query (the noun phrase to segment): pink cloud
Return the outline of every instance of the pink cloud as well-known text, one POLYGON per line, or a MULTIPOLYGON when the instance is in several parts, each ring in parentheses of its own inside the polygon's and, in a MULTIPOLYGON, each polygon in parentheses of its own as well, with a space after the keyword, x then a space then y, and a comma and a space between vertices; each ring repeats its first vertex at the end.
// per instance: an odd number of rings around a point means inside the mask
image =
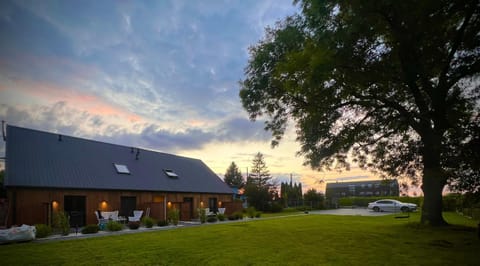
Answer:
POLYGON ((131 122, 137 122, 143 119, 139 116, 114 104, 108 102, 94 94, 87 93, 70 88, 50 83, 20 79, 17 79, 9 84, 0 84, 0 91, 9 91, 13 94, 17 94, 19 102, 20 101, 29 99, 31 101, 46 103, 65 102, 69 105, 81 111, 84 111, 93 115, 118 117, 122 119, 127 119, 131 122))

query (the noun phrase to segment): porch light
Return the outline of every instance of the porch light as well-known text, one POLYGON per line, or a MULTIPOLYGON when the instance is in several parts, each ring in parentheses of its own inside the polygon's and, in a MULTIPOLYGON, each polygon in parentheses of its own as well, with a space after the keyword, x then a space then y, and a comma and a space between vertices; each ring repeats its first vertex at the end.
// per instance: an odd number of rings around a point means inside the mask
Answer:
POLYGON ((54 200, 53 202, 52 200, 52 209, 56 211, 58 208, 59 203, 58 202, 54 200))
POLYGON ((222 201, 219 201, 218 203, 218 207, 220 207, 221 209, 222 205, 222 201))
POLYGON ((204 204, 202 200, 200 203, 200 207, 203 208, 204 206, 204 204))
POLYGON ((172 203, 170 201, 167 203, 167 207, 170 208, 172 207, 172 203))
POLYGON ((100 207, 102 210, 106 210, 108 205, 107 201, 103 200, 100 205, 100 207))

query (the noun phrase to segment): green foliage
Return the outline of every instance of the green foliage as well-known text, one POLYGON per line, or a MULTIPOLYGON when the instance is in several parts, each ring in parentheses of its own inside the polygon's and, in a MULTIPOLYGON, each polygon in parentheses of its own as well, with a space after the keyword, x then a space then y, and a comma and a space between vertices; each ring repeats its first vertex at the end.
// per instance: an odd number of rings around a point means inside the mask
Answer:
POLYGON ((233 161, 225 173, 224 179, 225 183, 232 187, 243 188, 245 182, 244 181, 241 173, 237 166, 233 161))
POLYGON ((256 211, 254 215, 256 219, 257 218, 260 218, 262 214, 262 212, 258 211, 256 211))
POLYGON ((129 221, 127 225, 131 230, 135 230, 139 228, 140 226, 140 222, 136 221, 129 221))
POLYGON ((243 219, 243 212, 239 211, 238 211, 228 216, 229 221, 230 220, 236 220, 243 219))
POLYGON ((259 210, 268 210, 270 206, 269 204, 273 199, 274 197, 278 198, 277 192, 275 186, 271 181, 272 177, 269 173, 263 154, 259 152, 254 157, 252 164, 251 172, 247 178, 245 189, 245 195, 248 199, 249 205, 254 207, 259 210))
POLYGON ((206 209, 204 208, 200 208, 198 209, 197 210, 199 219, 202 224, 206 222, 207 217, 206 213, 206 209))
POLYGON ((217 214, 217 217, 219 221, 224 221, 225 219, 225 215, 223 214, 219 214, 221 213, 217 214))
POLYGON ((115 221, 109 221, 106 225, 107 230, 110 231, 119 231, 123 229, 123 225, 115 221))
POLYGON ((300 183, 296 183, 292 184, 292 182, 288 183, 286 182, 282 182, 281 184, 280 195, 284 203, 284 206, 288 207, 290 205, 294 205, 294 202, 297 202, 302 201, 302 184, 300 183))
POLYGON ((148 217, 144 216, 142 219, 142 223, 144 224, 146 228, 152 228, 154 224, 156 224, 155 218, 154 220, 152 217, 148 217))
POLYGON ((55 212, 53 216, 53 228, 57 231, 58 231, 63 235, 68 235, 70 232, 70 228, 69 219, 66 213, 62 211, 57 211, 59 212, 55 212))
POLYGON ((270 212, 275 213, 281 212, 283 209, 282 205, 280 203, 276 202, 272 202, 270 208, 270 212))
POLYGON ((451 193, 453 194, 444 195, 443 197, 443 201, 442 208, 443 206, 443 211, 456 211, 461 209, 462 197, 462 195, 460 194, 455 194, 451 193))
POLYGON ((320 193, 315 190, 317 189, 311 188, 304 194, 304 198, 305 204, 309 204, 313 209, 324 209, 325 207, 325 199, 323 195, 323 194, 320 193))
POLYGON ((251 206, 252 207, 248 207, 245 211, 245 212, 247 215, 247 217, 252 218, 254 218, 256 210, 255 207, 251 206))
POLYGON ((90 225, 86 225, 83 229, 82 227, 81 233, 84 234, 93 234, 98 232, 99 230, 99 226, 96 224, 88 224, 90 225))
POLYGON ((462 194, 450 194, 443 197, 443 202, 444 210, 453 211, 457 211, 462 213, 466 216, 470 217, 476 220, 480 221, 480 192, 474 193, 468 193, 462 194))
POLYGON ((166 220, 161 220, 159 221, 158 221, 157 225, 160 227, 168 226, 168 221, 166 220))
POLYGON ((252 162, 251 172, 250 172, 248 177, 247 178, 247 184, 253 184, 259 187, 267 187, 271 184, 269 183, 272 178, 270 174, 269 173, 268 168, 265 161, 264 156, 262 153, 258 152, 257 155, 256 153, 252 162))
POLYGON ((207 222, 212 223, 217 222, 217 216, 213 215, 212 216, 208 216, 207 218, 207 222))
POLYGON ((36 232, 36 238, 44 238, 49 236, 52 234, 52 230, 51 226, 44 224, 35 224, 36 232))
POLYGON ((414 1, 326 1, 304 0, 297 3, 302 7, 301 14, 287 18, 266 30, 265 37, 250 49, 250 57, 240 93, 243 106, 253 121, 257 118, 267 119, 265 128, 272 133, 272 145, 277 145, 285 133, 287 125, 294 122, 301 147, 299 153, 313 169, 349 169, 351 161, 366 169, 376 170, 387 177, 408 176, 416 181, 422 177, 426 212, 422 213, 422 222, 438 225, 445 224, 437 198, 441 196, 444 186, 449 182, 460 191, 480 191, 480 122, 478 102, 480 91, 476 82, 480 71, 480 43, 477 38, 480 27, 478 3, 474 1, 462 3, 427 1, 420 5, 414 1))
POLYGON ((176 226, 179 222, 179 218, 180 214, 179 210, 175 208, 168 210, 168 216, 169 220, 172 224, 176 226))

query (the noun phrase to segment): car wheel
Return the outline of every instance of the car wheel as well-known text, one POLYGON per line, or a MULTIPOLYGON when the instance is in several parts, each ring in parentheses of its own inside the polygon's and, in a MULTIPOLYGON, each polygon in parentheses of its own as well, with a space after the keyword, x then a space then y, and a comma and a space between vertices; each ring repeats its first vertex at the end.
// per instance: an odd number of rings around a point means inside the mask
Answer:
POLYGON ((380 211, 380 208, 376 206, 374 208, 373 206, 373 211, 378 212, 380 211))
POLYGON ((403 206, 403 208, 402 206, 400 210, 403 212, 408 212, 409 210, 409 208, 405 206, 403 206))

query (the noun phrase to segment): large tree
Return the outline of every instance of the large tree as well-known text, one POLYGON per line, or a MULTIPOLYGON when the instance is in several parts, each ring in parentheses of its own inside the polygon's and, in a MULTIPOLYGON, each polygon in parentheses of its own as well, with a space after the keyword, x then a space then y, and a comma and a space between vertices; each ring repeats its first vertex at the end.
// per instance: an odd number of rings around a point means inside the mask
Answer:
POLYGON ((236 162, 232 162, 229 167, 228 167, 226 172, 224 178, 225 183, 232 187, 243 188, 244 184, 244 178, 243 180, 242 174, 235 163, 236 162))
POLYGON ((295 123, 301 148, 299 152, 314 169, 349 168, 350 159, 362 167, 378 171, 388 177, 408 176, 421 179, 424 200, 421 222, 436 225, 447 224, 442 216, 442 192, 446 184, 455 184, 462 188, 479 184, 480 118, 479 114, 480 26, 480 1, 464 1, 434 0, 414 1, 359 0, 337 1, 304 0, 295 2, 301 6, 301 14, 288 17, 266 30, 265 37, 250 49, 250 58, 241 85, 240 98, 252 121, 261 116, 266 116, 266 130, 273 132, 272 146, 279 144, 288 123, 295 123))

